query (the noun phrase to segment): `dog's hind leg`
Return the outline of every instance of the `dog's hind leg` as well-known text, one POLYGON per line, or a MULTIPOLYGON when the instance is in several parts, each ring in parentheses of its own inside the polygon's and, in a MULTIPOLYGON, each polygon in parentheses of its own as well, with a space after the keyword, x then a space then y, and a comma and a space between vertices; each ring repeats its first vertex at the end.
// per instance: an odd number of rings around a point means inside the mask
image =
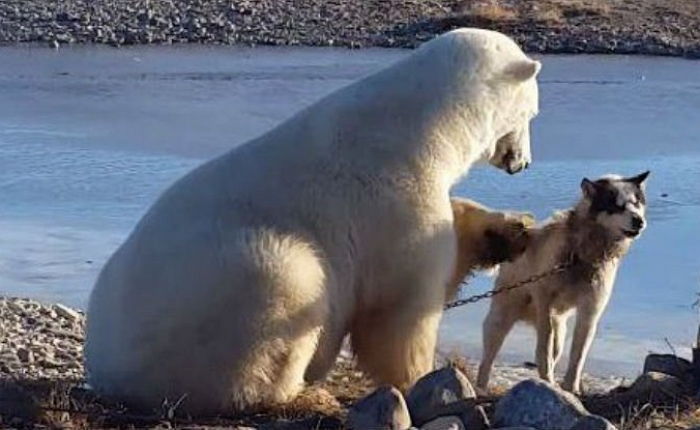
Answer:
POLYGON ((555 383, 554 374, 554 350, 555 336, 554 331, 555 317, 552 312, 549 302, 542 298, 536 302, 536 321, 537 343, 535 356, 539 374, 541 378, 551 383, 555 383))
POLYGON ((567 320, 566 316, 555 316, 552 321, 554 336, 553 349, 553 368, 557 368, 556 367, 562 355, 565 344, 567 326, 566 325, 567 320))
POLYGON ((576 325, 574 331, 568 367, 562 386, 565 390, 580 394, 581 388, 581 377, 586 359, 591 345, 596 333, 598 323, 605 305, 601 305, 591 300, 587 300, 578 305, 576 319, 576 325))
POLYGON ((501 306, 498 302, 494 301, 483 323, 482 335, 483 347, 483 354, 478 373, 477 386, 482 389, 487 389, 494 361, 503 343, 505 338, 517 320, 518 314, 516 309, 510 309, 510 306, 501 306))

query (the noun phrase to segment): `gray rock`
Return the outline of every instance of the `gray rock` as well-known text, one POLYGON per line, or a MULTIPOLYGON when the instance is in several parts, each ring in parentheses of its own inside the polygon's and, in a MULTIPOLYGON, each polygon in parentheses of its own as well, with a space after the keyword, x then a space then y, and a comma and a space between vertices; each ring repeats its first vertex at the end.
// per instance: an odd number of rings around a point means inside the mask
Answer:
POLYGON ((693 366, 690 361, 672 354, 649 354, 646 358, 644 364, 643 373, 654 372, 658 372, 677 377, 683 379, 691 377, 693 368, 693 366))
POLYGON ((19 348, 17 351, 17 355, 20 361, 24 363, 33 363, 34 361, 34 355, 32 351, 26 348, 19 348))
POLYGON ((518 427, 501 427, 493 429, 494 430, 537 430, 536 428, 530 427, 516 426, 518 427))
POLYGON ((647 401, 651 402, 677 398, 685 394, 686 387, 681 379, 664 373, 656 372, 648 372, 638 377, 625 394, 625 395, 636 398, 641 401, 647 401))
POLYGON ((408 430, 411 426, 411 420, 406 403, 400 391, 393 387, 380 387, 371 394, 357 402, 350 410, 348 414, 348 428, 356 430, 376 429, 377 430, 408 430))
POLYGON ((572 394, 562 390, 544 381, 531 379, 521 382, 514 387, 496 404, 494 418, 494 427, 530 426, 539 429, 569 429, 581 418, 588 415, 588 413, 578 398, 572 394))
POLYGON ((439 416, 468 414, 474 407, 473 402, 468 401, 476 398, 476 394, 467 377, 454 367, 446 367, 429 374, 420 379, 409 392, 406 400, 413 422, 417 425, 421 425, 439 416))
POLYGON ((431 421, 421 426, 421 430, 465 430, 465 426, 461 419, 457 416, 444 416, 431 421))
POLYGON ((615 426, 606 419, 600 416, 596 415, 589 415, 579 419, 570 430, 617 430, 615 426))

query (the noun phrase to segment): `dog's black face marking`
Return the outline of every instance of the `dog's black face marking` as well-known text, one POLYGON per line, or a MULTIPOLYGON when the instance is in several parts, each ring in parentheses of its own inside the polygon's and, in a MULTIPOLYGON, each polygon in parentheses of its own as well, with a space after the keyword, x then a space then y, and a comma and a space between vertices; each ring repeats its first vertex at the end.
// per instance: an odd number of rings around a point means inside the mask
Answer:
POLYGON ((615 179, 605 178, 592 181, 584 178, 581 185, 585 195, 591 201, 590 212, 592 216, 604 212, 611 215, 623 213, 626 209, 627 205, 631 203, 635 206, 642 206, 646 205, 646 199, 642 184, 650 172, 646 172, 634 177, 615 179))
POLYGON ((621 213, 625 211, 625 205, 619 205, 618 190, 607 180, 598 180, 594 182, 596 190, 592 200, 590 210, 592 214, 604 212, 611 214, 621 213))
POLYGON ((586 196, 590 199, 591 203, 590 208, 590 214, 593 216, 603 212, 610 214, 618 214, 625 211, 625 202, 620 203, 619 194, 619 190, 614 186, 612 181, 608 179, 601 179, 594 181, 584 179, 582 183, 582 187, 586 196))

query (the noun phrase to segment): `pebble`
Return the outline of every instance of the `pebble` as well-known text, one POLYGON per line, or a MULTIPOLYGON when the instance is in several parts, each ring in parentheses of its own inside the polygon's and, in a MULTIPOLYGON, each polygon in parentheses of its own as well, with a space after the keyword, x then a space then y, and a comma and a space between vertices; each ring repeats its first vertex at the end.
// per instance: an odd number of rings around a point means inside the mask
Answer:
POLYGON ((55 304, 53 307, 57 314, 62 317, 68 319, 72 321, 77 321, 81 318, 81 314, 79 312, 61 304, 55 304))
POLYGON ((30 364, 34 362, 34 356, 33 352, 29 349, 25 348, 19 348, 17 352, 17 355, 20 361, 26 363, 30 364))

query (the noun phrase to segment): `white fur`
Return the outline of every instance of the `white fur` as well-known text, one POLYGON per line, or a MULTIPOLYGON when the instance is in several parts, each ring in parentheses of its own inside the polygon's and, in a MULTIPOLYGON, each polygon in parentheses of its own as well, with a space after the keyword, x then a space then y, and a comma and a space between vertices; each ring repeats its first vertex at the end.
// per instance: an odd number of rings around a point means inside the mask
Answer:
POLYGON ((359 361, 379 381, 406 387, 431 369, 444 292, 456 252, 448 189, 480 158, 514 172, 530 162, 528 123, 537 110, 536 74, 540 64, 527 58, 512 40, 499 33, 466 28, 441 36, 398 63, 326 97, 264 135, 192 171, 163 194, 105 266, 97 282, 89 303, 86 354, 89 382, 98 392, 141 407, 157 407, 165 397, 173 401, 185 396, 182 409, 195 413, 216 413, 291 400, 302 387, 305 379, 322 378, 333 364, 344 336, 350 332, 359 361), (491 157, 509 152, 514 155, 506 164, 491 157))

